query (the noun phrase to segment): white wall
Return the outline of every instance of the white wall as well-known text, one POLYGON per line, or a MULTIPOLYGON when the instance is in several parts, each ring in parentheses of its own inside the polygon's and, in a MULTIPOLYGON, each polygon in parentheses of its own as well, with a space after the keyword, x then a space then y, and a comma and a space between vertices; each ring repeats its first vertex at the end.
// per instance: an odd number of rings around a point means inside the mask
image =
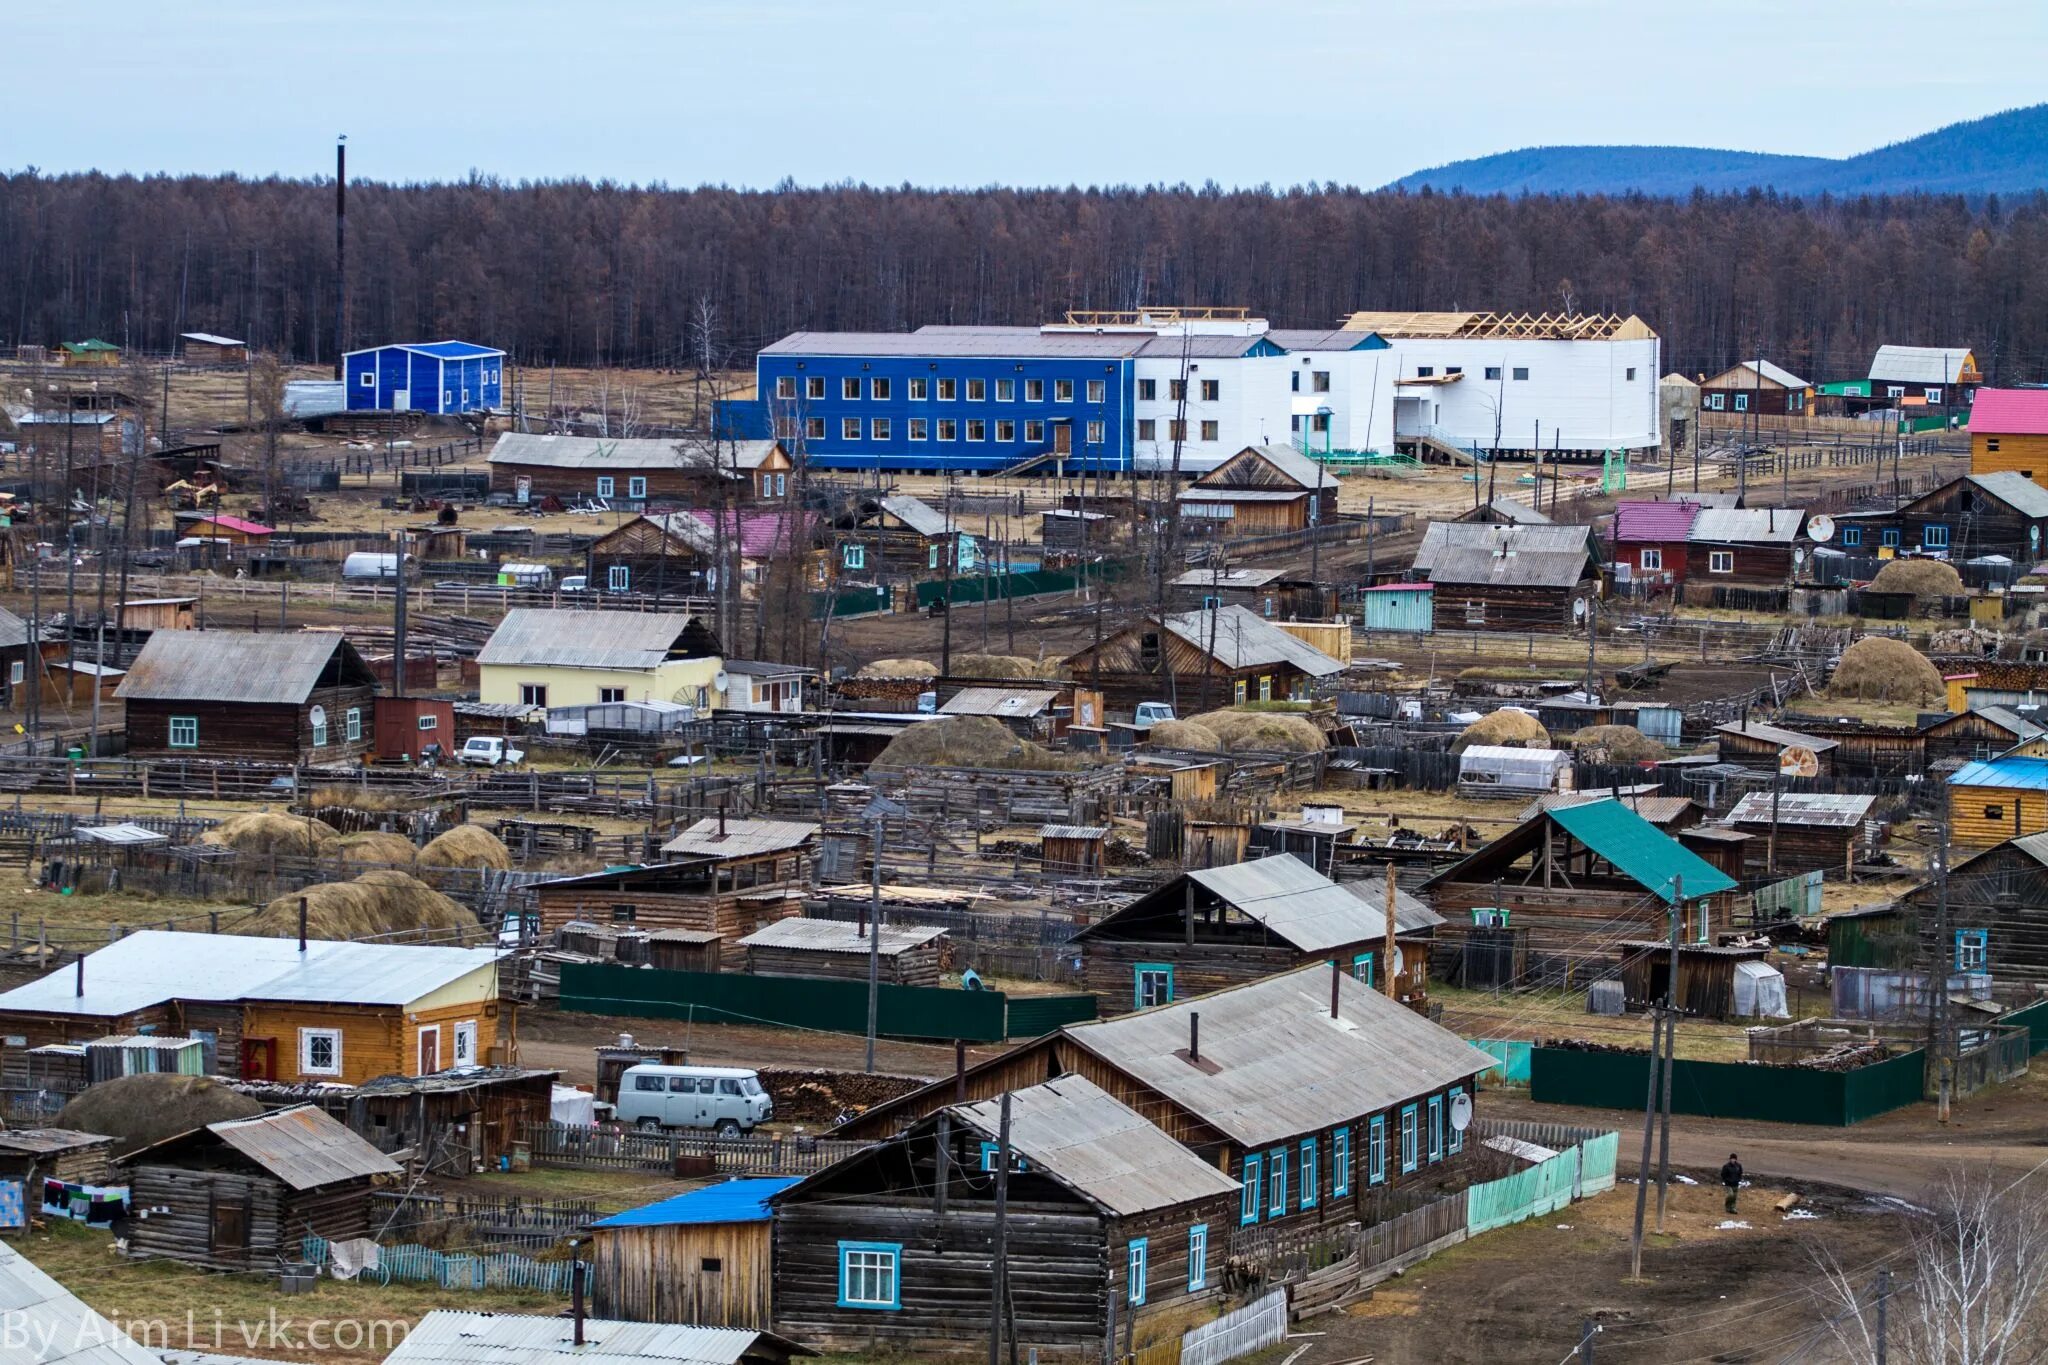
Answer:
MULTIPOLYGON (((1286 356, 1204 358, 1189 361, 1186 415, 1188 437, 1181 449, 1180 468, 1185 475, 1209 472, 1251 444, 1288 443, 1290 408, 1286 356), (1201 398, 1204 379, 1219 383, 1218 398, 1208 402, 1201 398), (1203 422, 1218 424, 1214 440, 1202 440, 1203 422)), ((1132 405, 1135 467, 1142 473, 1173 468, 1171 424, 1180 406, 1171 397, 1170 382, 1181 376, 1181 359, 1171 356, 1141 357, 1134 362, 1134 378, 1139 382, 1132 405), (1150 401, 1136 396, 1145 380, 1154 380, 1156 396, 1150 401), (1153 440, 1142 439, 1142 421, 1153 421, 1153 440)))
POLYGON ((1405 339, 1395 343, 1399 378, 1413 379, 1424 365, 1441 375, 1451 366, 1462 366, 1465 377, 1457 383, 1416 389, 1434 414, 1434 423, 1482 450, 1495 442, 1495 405, 1500 406, 1500 447, 1525 450, 1538 439, 1544 449, 1591 450, 1656 447, 1660 442, 1658 421, 1659 341, 1652 339, 1614 341, 1437 339, 1405 339), (1483 377, 1488 366, 1499 366, 1505 379, 1491 382, 1483 377), (1517 366, 1529 371, 1526 381, 1512 378, 1517 366))

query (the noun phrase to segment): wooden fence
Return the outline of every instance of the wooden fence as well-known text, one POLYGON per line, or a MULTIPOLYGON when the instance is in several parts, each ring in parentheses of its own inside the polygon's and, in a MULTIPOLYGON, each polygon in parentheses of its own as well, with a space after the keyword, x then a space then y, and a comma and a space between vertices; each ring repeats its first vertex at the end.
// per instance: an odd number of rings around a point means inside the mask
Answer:
POLYGON ((514 1245, 543 1250, 566 1238, 582 1236, 604 1213, 593 1198, 553 1201, 461 1195, 453 1196, 378 1192, 373 1195, 371 1226, 375 1240, 464 1245, 483 1244, 514 1245))
POLYGON ((534 1165, 578 1169, 673 1172, 684 1158, 710 1158, 717 1175, 809 1175, 871 1145, 854 1141, 776 1136, 731 1139, 638 1131, 607 1125, 581 1126, 552 1123, 523 1125, 521 1139, 529 1144, 534 1165))
MULTIPOLYGON (((478 1254, 444 1253, 414 1243, 378 1247, 374 1266, 365 1266, 356 1277, 381 1286, 396 1282, 433 1284, 442 1288, 459 1290, 524 1289, 565 1296, 572 1292, 573 1277, 583 1263, 571 1260, 541 1261, 512 1253, 478 1254)), ((333 1261, 332 1247, 324 1238, 306 1237, 301 1242, 301 1260, 321 1270, 333 1261)))

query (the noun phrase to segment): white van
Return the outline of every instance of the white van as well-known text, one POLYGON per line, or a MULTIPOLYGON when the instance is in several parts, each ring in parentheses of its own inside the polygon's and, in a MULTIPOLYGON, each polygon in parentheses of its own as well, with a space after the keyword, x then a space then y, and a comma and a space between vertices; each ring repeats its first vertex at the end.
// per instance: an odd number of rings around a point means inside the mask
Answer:
POLYGON ((748 1069, 644 1063, 628 1068, 621 1076, 617 1105, 618 1120, 648 1130, 687 1128, 714 1130, 721 1138, 736 1138, 773 1118, 773 1106, 755 1071, 748 1069))

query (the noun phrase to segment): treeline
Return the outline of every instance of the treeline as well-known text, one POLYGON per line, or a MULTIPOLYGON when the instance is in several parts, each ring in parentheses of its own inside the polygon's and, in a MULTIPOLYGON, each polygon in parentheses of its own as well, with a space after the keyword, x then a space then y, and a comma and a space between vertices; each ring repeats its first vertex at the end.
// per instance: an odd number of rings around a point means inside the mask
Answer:
MULTIPOLYGON (((1970 345, 1996 381, 2048 378, 2048 195, 2016 201, 1921 198, 1792 200, 1756 193, 1675 200, 1595 197, 1505 199, 1320 189, 1232 192, 1184 189, 922 191, 849 186, 765 191, 634 189, 584 183, 514 185, 479 181, 423 186, 354 185, 348 198, 351 343, 455 336, 501 345, 525 363, 689 367, 707 346, 714 365, 746 365, 756 347, 796 329, 906 329, 925 323, 1038 323, 1066 310, 1177 302, 1249 304, 1279 325, 1329 325, 1354 308, 1608 311, 1640 314, 1665 336, 1668 368, 1704 372, 1759 352, 1815 380, 1860 375, 1878 344, 1970 345)), ((150 352, 167 352, 180 331, 226 332, 301 361, 331 361, 334 293, 332 183, 16 174, 0 178, 0 342, 52 342, 96 335, 150 352)))

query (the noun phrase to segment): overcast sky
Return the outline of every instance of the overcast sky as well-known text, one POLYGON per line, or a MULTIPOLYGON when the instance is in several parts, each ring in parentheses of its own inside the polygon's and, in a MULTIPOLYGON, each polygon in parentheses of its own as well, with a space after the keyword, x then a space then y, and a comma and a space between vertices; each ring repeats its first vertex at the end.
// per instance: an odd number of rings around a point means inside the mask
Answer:
POLYGON ((309 175, 331 171, 334 135, 348 133, 351 174, 385 181, 586 177, 671 185, 860 182, 935 185, 1218 182, 1226 186, 1334 181, 1369 186, 1445 161, 1543 143, 1692 144, 1839 156, 2047 97, 2048 4, 2041 1, 1727 0, 1705 7, 1662 0, 616 0, 364 0, 316 7, 277 0, 99 0, 9 7, 0 100, 0 168, 309 175))

